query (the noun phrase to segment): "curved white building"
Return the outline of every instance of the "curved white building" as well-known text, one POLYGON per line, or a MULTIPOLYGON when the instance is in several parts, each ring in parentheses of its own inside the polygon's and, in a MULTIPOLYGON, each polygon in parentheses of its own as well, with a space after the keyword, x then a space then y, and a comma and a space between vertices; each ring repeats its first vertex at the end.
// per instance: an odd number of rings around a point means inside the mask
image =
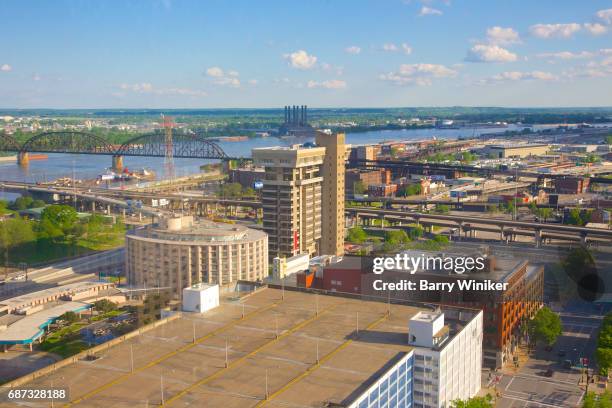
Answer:
POLYGON ((266 233, 233 224, 219 223, 206 220, 196 220, 191 216, 178 217, 161 219, 158 224, 128 232, 126 239, 126 272, 129 285, 135 288, 170 287, 175 298, 180 299, 182 295, 182 289, 198 283, 204 283, 224 285, 240 280, 256 281, 268 276, 268 238, 266 233))

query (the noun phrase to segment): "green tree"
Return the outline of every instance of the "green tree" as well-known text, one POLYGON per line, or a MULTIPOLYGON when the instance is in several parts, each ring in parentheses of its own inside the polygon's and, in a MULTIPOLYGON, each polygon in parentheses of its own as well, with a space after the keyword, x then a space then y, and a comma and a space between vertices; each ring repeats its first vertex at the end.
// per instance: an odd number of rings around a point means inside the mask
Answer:
POLYGON ((363 228, 359 226, 356 226, 350 229, 349 228, 347 239, 349 242, 357 244, 364 242, 367 238, 367 234, 363 229, 363 228))
POLYGON ((612 407, 612 397, 609 391, 606 391, 599 395, 593 392, 589 392, 584 396, 582 404, 582 408, 608 408, 612 407))
POLYGON ((117 309, 117 304, 107 299, 102 299, 97 301, 93 304, 95 310, 96 310, 102 313, 107 313, 117 309))
POLYGON ((433 237, 433 241, 442 244, 447 244, 449 243, 449 239, 447 236, 443 235, 436 235, 433 237))
POLYGON ((385 243, 395 246, 406 243, 410 242, 410 239, 407 233, 403 230, 389 230, 385 232, 385 243))
POLYGON ((545 221, 545 222, 552 217, 553 212, 551 208, 540 208, 539 211, 539 215, 537 215, 545 221))
POLYGON ((435 207, 434 211, 437 213, 443 214, 447 214, 450 212, 450 208, 448 205, 444 204, 436 204, 435 207))
POLYGON ((461 154, 461 161, 465 163, 470 163, 476 160, 477 158, 478 157, 474 154, 468 151, 466 151, 461 154))
POLYGON ((33 200, 31 204, 30 204, 28 208, 40 208, 45 206, 47 204, 42 200, 40 200, 36 199, 38 200, 33 200))
POLYGON ((553 345, 562 331, 562 327, 560 317, 546 306, 543 306, 536 314, 532 320, 528 323, 528 330, 531 337, 537 342, 538 340, 543 341, 548 345, 553 345))
POLYGON ((455 400, 451 402, 451 407, 454 408, 493 408, 493 400, 491 395, 487 394, 486 396, 482 397, 474 397, 467 400, 455 400))
POLYGON ((505 203, 504 209, 507 214, 514 214, 515 208, 514 200, 510 200, 505 203))
POLYGON ((0 200, 0 215, 2 215, 6 213, 9 206, 9 205, 8 201, 4 200, 0 200))
POLYGON ((218 195, 222 198, 233 199, 242 198, 242 186, 238 183, 229 183, 227 184, 221 184, 218 195))
POLYGON ((21 196, 14 200, 11 206, 12 209, 18 211, 22 211, 26 209, 30 208, 31 205, 33 201, 32 197, 28 196, 21 196))
POLYGON ((71 233, 73 230, 78 219, 76 210, 70 206, 64 205, 51 205, 42 210, 40 224, 41 235, 46 238, 62 238, 71 233))
POLYGON ((20 217, 14 217, 16 218, 11 218, 4 221, 0 222, 0 247, 4 249, 5 252, 27 243, 35 241, 36 237, 30 222, 20 217))
POLYGON ((363 194, 368 190, 363 182, 363 181, 360 180, 353 183, 353 194, 355 194, 359 195, 363 194))
POLYGON ((423 236, 424 230, 422 226, 421 225, 417 225, 410 229, 409 234, 410 239, 413 240, 417 239, 423 236))
POLYGON ((396 194, 397 196, 404 197, 415 195, 420 195, 422 192, 422 188, 419 182, 414 184, 409 184, 404 186, 400 188, 396 194))
POLYGON ((581 212, 580 208, 572 208, 568 214, 567 223, 573 225, 577 225, 581 226, 584 225, 584 221, 583 221, 581 212))
POLYGON ((58 318, 62 320, 63 320, 70 324, 77 322, 79 319, 79 318, 78 314, 72 311, 67 311, 58 318))

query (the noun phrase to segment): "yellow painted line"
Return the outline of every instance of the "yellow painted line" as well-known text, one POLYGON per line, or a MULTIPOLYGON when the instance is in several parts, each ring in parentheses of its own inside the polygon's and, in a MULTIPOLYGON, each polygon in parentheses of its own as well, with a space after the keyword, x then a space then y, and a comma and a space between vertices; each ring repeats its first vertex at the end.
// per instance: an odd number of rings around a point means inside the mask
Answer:
POLYGON ((249 313, 245 314, 244 318, 231 322, 215 330, 191 343, 185 345, 177 349, 167 353, 143 366, 137 368, 132 372, 126 373, 90 391, 73 401, 66 403, 63 407, 65 408, 80 403, 105 390, 123 381, 132 375, 154 366, 182 352, 189 350, 202 342, 214 336, 227 330, 251 317, 277 306, 279 302, 276 302, 269 305, 249 313))
POLYGON ((235 360, 228 364, 228 367, 217 371, 209 376, 202 379, 184 389, 170 398, 163 404, 160 406, 166 406, 179 399, 195 388, 205 384, 216 378, 230 368, 253 356, 268 346, 291 334, 316 320, 325 313, 339 306, 341 304, 336 304, 324 309, 310 318, 294 326, 277 337, 267 342, 245 355, 235 360))
MULTIPOLYGON (((270 394, 267 399, 261 401, 255 406, 256 408, 261 407, 265 405, 273 399, 288 389, 293 385, 309 375, 332 357, 352 343, 354 339, 349 339, 343 343, 326 355, 315 364, 311 366, 305 371, 299 375, 294 378, 274 393, 270 394)), ((388 316, 386 313, 385 315, 368 325, 364 330, 368 330, 376 326, 386 319, 388 316)))

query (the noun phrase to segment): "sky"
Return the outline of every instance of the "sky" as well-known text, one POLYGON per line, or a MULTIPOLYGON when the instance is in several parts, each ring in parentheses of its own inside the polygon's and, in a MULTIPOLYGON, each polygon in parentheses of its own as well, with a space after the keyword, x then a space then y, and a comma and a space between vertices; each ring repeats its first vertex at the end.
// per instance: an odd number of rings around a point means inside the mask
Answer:
POLYGON ((612 106, 612 0, 518 0, 506 1, 476 0, 224 0, 96 0, 56 0, 52 1, 4 0, 0 5, 0 108, 217 108, 278 107, 295 104, 322 107, 495 106, 524 107, 612 106))

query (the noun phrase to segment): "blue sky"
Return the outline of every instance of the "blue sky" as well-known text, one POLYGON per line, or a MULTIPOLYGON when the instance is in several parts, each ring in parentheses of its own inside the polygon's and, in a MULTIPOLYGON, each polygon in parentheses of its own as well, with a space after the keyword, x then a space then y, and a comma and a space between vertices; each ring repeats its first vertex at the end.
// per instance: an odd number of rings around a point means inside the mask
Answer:
POLYGON ((0 34, 4 40, 0 52, 0 108, 158 108, 277 107, 287 104, 305 104, 318 107, 467 106, 612 106, 612 1, 594 0, 481 1, 471 0, 317 0, 288 1, 242 0, 88 1, 7 1, 0 4, 0 34))

